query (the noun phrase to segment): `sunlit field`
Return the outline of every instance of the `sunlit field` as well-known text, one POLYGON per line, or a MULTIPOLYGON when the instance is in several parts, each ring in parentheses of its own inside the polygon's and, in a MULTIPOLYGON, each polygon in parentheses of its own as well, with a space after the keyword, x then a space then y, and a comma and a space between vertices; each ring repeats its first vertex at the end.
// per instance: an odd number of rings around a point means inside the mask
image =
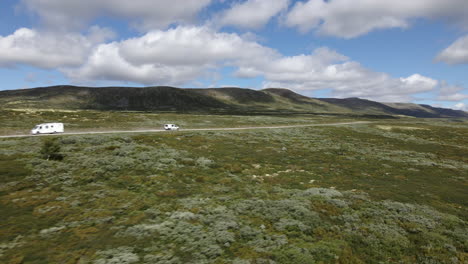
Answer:
POLYGON ((355 121, 354 117, 346 116, 302 115, 276 115, 272 114, 266 115, 213 115, 191 114, 163 113, 127 112, 95 111, 82 110, 78 111, 68 110, 48 110, 26 109, 0 109, 0 135, 27 134, 37 124, 51 122, 62 122, 65 126, 65 132, 121 130, 162 129, 164 124, 169 123, 174 123, 179 125, 181 129, 188 128, 210 128, 259 126, 280 125, 294 125, 313 124, 355 121))
POLYGON ((468 259, 468 122, 463 120, 423 119, 371 119, 324 116, 252 116, 156 114, 151 113, 18 111, 2 110, 0 134, 26 133, 37 123, 52 121, 64 122, 67 131, 85 131, 115 129, 161 128, 164 123, 175 123, 184 128, 230 127, 372 121, 368 124, 236 131, 180 131, 176 132, 97 135, 70 135, 0 139, 0 263, 341 263, 466 263, 468 259))

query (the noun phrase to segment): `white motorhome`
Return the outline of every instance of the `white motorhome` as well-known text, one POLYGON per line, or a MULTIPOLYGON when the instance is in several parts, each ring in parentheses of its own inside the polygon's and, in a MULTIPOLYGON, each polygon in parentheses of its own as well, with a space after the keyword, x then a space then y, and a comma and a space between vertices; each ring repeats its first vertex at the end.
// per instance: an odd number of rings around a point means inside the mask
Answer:
POLYGON ((164 127, 165 130, 179 130, 179 126, 178 126, 174 124, 165 124, 164 127))
POLYGON ((44 124, 39 124, 34 127, 31 131, 31 134, 35 135, 40 134, 46 134, 63 133, 64 131, 64 127, 63 123, 42 123, 44 124))

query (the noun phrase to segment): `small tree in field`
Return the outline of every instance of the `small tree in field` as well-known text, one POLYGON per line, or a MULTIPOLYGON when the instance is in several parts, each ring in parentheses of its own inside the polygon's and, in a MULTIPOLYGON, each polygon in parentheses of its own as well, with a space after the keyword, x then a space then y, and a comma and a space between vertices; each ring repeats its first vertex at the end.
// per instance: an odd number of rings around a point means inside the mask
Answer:
POLYGON ((43 143, 40 153, 42 157, 43 158, 47 160, 56 160, 58 161, 63 160, 64 156, 60 152, 61 149, 59 144, 56 139, 46 139, 43 143))

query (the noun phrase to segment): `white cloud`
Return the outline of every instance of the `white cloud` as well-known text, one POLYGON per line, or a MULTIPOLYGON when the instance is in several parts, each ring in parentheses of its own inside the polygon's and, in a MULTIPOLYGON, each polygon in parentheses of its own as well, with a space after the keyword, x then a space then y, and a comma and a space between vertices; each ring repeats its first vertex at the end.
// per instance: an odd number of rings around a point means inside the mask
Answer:
POLYGON ((468 113, 468 105, 464 104, 466 103, 461 102, 456 104, 452 107, 452 108, 456 110, 458 110, 467 111, 468 113))
POLYGON ((256 29, 260 28, 266 24, 271 18, 275 16, 288 7, 290 0, 277 0, 273 1, 269 0, 248 0, 243 2, 236 2, 231 8, 220 14, 216 18, 214 23, 221 26, 227 25, 231 25, 246 28, 251 28, 256 29))
POLYGON ((22 6, 34 14, 38 14, 42 21, 47 27, 57 29, 78 29, 86 26, 93 19, 99 16, 111 16, 128 19, 136 26, 143 29, 163 28, 173 23, 182 23, 192 21, 200 11, 212 2, 212 0, 198 0, 194 1, 180 0, 90 0, 69 1, 59 0, 22 0, 22 6))
POLYGON ((89 31, 88 35, 84 35, 73 33, 58 34, 51 32, 42 32, 34 29, 22 28, 16 30, 13 34, 6 36, 0 36, 0 67, 10 67, 22 64, 35 66, 41 68, 53 68, 71 66, 80 66, 86 59, 89 52, 96 44, 113 37, 113 32, 107 29, 96 27, 92 27, 89 31))
POLYGON ((466 99, 468 99, 468 95, 466 94, 459 93, 455 93, 455 94, 440 96, 436 99, 442 101, 458 101, 466 99))
POLYGON ((290 88, 299 91, 305 91, 325 89, 331 89, 334 96, 339 97, 359 97, 382 101, 410 101, 413 94, 430 91, 437 87, 438 81, 418 74, 414 74, 406 78, 394 78, 385 73, 376 72, 364 67, 357 62, 351 60, 347 57, 325 47, 317 49, 309 55, 300 55, 296 56, 271 58, 265 63, 250 64, 249 66, 243 66, 241 65, 237 73, 238 77, 249 77, 262 76, 266 79, 262 87, 279 87, 290 88))
POLYGON ((429 91, 436 87, 438 85, 438 81, 435 80, 421 75, 419 74, 414 74, 406 78, 400 78, 400 80, 404 85, 404 86, 412 89, 412 91, 416 92, 420 92, 429 91))
POLYGON ((448 64, 467 64, 468 62, 468 35, 458 39, 452 44, 447 48, 445 49, 436 57, 436 61, 444 62, 448 64))
POLYGON ((461 93, 465 90, 463 87, 452 85, 447 84, 444 80, 440 85, 439 94, 436 100, 445 101, 461 101, 465 99, 468 99, 468 93, 461 93))
POLYGON ((80 83, 84 82, 103 81, 117 81, 141 83, 149 85, 158 83, 163 84, 181 84, 199 78, 203 73, 204 67, 194 67, 179 65, 180 66, 155 63, 140 64, 136 65, 129 62, 120 54, 120 44, 115 42, 108 44, 103 44, 97 47, 86 63, 81 67, 74 69, 67 69, 63 71, 73 80, 80 83))
POLYGON ((131 81, 148 85, 159 84, 181 85, 199 78, 212 75, 212 71, 227 65, 246 65, 255 61, 260 62, 264 59, 279 56, 276 52, 255 42, 246 40, 236 34, 222 33, 216 32, 206 27, 186 27, 180 26, 166 31, 160 30, 152 31, 140 37, 101 45, 95 49, 89 60, 80 68, 67 70, 67 74, 75 80, 80 81, 105 80, 131 81))
POLYGON ((410 101, 413 94, 432 90, 439 84, 436 80, 417 74, 404 78, 394 78, 384 73, 376 72, 366 68, 345 56, 325 47, 317 49, 309 55, 285 56, 274 50, 242 37, 234 33, 219 33, 207 27, 188 27, 180 26, 172 29, 152 31, 140 37, 98 46, 83 66, 66 70, 67 75, 77 82, 87 82, 95 80, 128 81, 150 85, 160 84, 171 85, 182 85, 204 78, 208 78, 227 65, 236 69, 234 75, 239 78, 251 78, 259 76, 265 79, 264 87, 283 87, 303 91, 323 89, 331 89, 336 97, 360 97, 383 101, 410 101))
POLYGON ((264 87, 281 87, 304 91, 331 89, 334 96, 341 97, 360 97, 383 101, 410 101, 414 94, 433 90, 439 85, 436 80, 417 74, 402 78, 394 78, 385 73, 373 71, 337 52, 326 47, 318 48, 311 53, 294 56, 284 56, 277 51, 262 45, 251 39, 234 33, 220 33, 208 27, 180 26, 167 30, 155 30, 136 38, 108 43, 103 43, 109 35, 108 31, 96 27, 86 36, 72 33, 63 35, 39 32, 29 29, 21 29, 9 36, 0 38, 0 65, 7 66, 26 64, 42 68, 57 68, 76 83, 86 83, 98 81, 114 81, 139 83, 147 85, 183 85, 204 79, 216 79, 220 70, 227 66, 235 69, 234 75, 240 78, 251 78, 259 76, 264 78, 264 87))
POLYGON ((297 2, 287 16, 285 20, 285 24, 291 27, 297 27, 300 31, 305 32, 312 30, 316 30, 320 34, 347 38, 351 38, 359 36, 375 30, 393 28, 407 28, 410 24, 412 19, 418 18, 439 19, 448 20, 468 30, 468 1, 464 0, 400 0, 386 1, 364 0, 335 0, 331 1, 319 0, 309 0, 305 2, 297 2))
POLYGON ((120 54, 134 64, 154 63, 154 62, 171 65, 181 65, 210 66, 224 60, 230 61, 253 60, 252 58, 258 56, 269 56, 275 54, 273 50, 263 46, 255 42, 246 40, 238 35, 234 34, 216 32, 206 27, 179 27, 165 31, 160 30, 150 32, 139 38, 130 39, 122 42, 120 46, 120 54))

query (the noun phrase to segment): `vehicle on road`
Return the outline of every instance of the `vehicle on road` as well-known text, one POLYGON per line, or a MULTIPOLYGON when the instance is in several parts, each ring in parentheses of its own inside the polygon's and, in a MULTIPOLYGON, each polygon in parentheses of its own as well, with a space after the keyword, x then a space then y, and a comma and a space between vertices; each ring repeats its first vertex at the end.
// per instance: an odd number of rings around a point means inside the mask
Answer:
POLYGON ((42 123, 44 124, 39 124, 34 127, 31 131, 31 134, 35 135, 40 134, 48 134, 63 133, 64 131, 64 127, 63 123, 42 123))
POLYGON ((164 127, 165 130, 179 130, 179 126, 178 126, 174 124, 165 124, 164 127))

